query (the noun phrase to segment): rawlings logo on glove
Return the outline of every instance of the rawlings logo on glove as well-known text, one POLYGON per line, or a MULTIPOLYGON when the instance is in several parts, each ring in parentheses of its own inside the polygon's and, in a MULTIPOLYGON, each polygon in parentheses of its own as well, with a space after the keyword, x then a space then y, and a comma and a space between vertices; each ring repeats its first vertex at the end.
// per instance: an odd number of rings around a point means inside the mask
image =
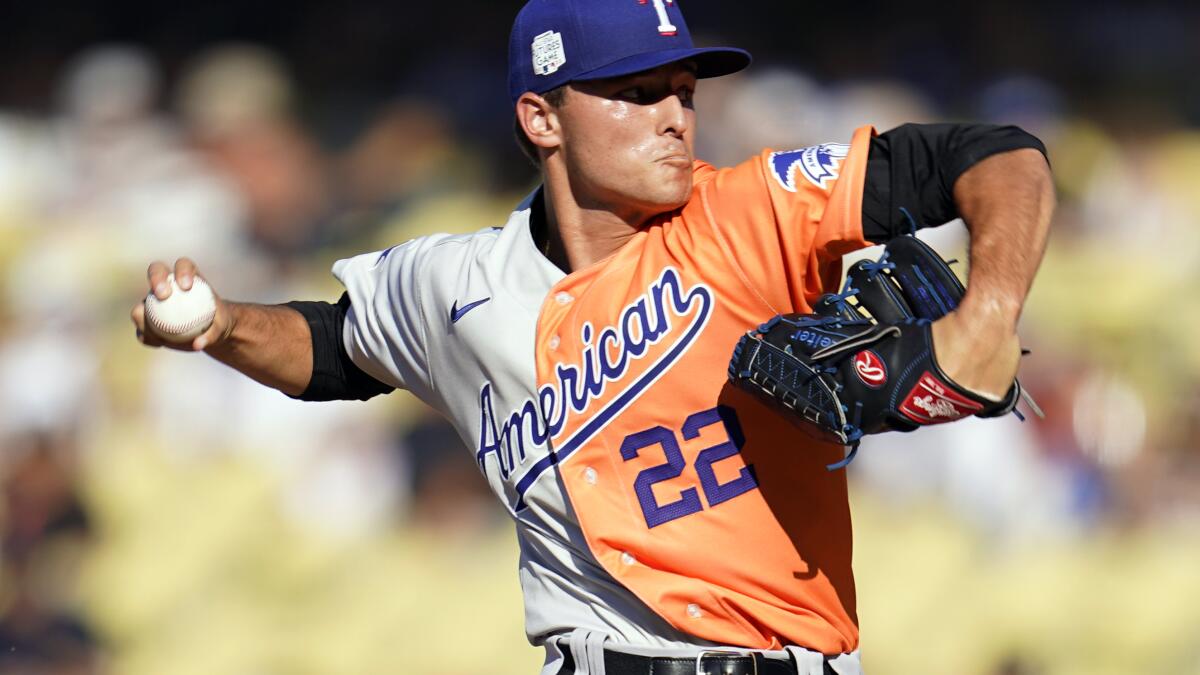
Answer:
POLYGON ((855 356, 854 365, 855 371, 864 384, 873 388, 882 387, 886 382, 886 367, 880 358, 870 350, 860 352, 855 356))
POLYGON ((844 293, 823 295, 812 314, 779 315, 738 341, 729 370, 730 382, 797 417, 815 436, 853 447, 849 456, 829 469, 842 468, 852 460, 862 436, 889 431, 912 431, 920 426, 949 422, 968 416, 993 417, 1013 412, 1022 392, 1016 379, 1003 401, 991 401, 959 386, 943 373, 933 354, 931 323, 956 308, 965 290, 948 265, 935 251, 913 236, 901 236, 889 242, 879 261, 860 261, 849 269, 844 293))

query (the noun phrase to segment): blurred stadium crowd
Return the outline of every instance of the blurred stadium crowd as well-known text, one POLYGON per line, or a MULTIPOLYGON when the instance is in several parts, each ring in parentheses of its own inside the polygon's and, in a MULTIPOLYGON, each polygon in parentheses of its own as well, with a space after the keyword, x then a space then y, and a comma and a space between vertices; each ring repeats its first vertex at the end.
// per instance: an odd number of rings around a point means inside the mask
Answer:
MULTIPOLYGON (((515 3, 466 3, 470 10, 416 9, 404 26, 379 21, 388 8, 361 2, 346 10, 301 3, 280 27, 211 10, 178 17, 148 10, 149 28, 132 30, 134 10, 87 24, 83 3, 71 4, 58 40, 37 41, 46 13, 29 11, 9 26, 0 80, 0 672, 27 675, 246 673, 530 673, 542 658, 523 641, 512 536, 461 441, 439 418, 403 392, 362 404, 303 404, 261 387, 202 356, 140 348, 127 317, 151 260, 192 256, 221 295, 240 300, 336 299, 340 291, 328 271, 333 260, 435 231, 463 232, 499 224, 536 179, 512 142, 503 90, 503 41, 515 3), (239 31, 212 30, 227 18, 239 31)), ((1181 7, 1101 5, 1066 3, 1041 15, 1024 3, 956 10, 940 21, 917 13, 906 22, 868 21, 861 49, 836 13, 812 36, 790 42, 772 13, 798 11, 768 1, 759 16, 724 20, 725 2, 688 5, 693 30, 718 26, 761 57, 749 74, 703 83, 698 94, 700 157, 719 165, 733 164, 765 146, 787 148, 846 138, 858 125, 966 119, 1020 124, 1047 142, 1061 201, 1051 245, 1024 319, 1024 382, 1046 411, 1046 420, 967 422, 905 436, 871 439, 851 471, 865 662, 872 673, 1200 673, 1200 301, 1192 291, 1200 280, 1200 86, 1185 75, 1196 62, 1200 11, 1181 7)), ((964 259, 965 231, 953 224, 929 233, 937 247, 964 259)))

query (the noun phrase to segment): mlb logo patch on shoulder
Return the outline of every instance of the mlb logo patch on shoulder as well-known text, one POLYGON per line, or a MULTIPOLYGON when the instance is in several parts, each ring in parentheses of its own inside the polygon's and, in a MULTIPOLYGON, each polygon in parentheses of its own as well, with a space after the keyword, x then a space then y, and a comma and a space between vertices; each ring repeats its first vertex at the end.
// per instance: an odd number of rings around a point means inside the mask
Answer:
POLYGON ((798 173, 819 189, 827 189, 830 182, 835 181, 839 176, 841 163, 848 154, 851 146, 847 144, 835 143, 826 143, 796 150, 772 153, 769 158, 770 167, 773 175, 783 188, 791 192, 797 192, 798 173))

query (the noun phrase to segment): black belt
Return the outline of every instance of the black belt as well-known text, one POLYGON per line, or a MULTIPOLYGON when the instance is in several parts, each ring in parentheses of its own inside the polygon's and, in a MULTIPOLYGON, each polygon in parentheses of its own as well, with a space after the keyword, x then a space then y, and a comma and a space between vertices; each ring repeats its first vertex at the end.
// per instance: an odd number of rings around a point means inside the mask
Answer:
MULTIPOLYGON (((605 675, 696 675, 696 657, 651 657, 604 650, 605 675)), ((791 660, 769 659, 759 653, 745 656, 710 652, 701 659, 701 672, 708 675, 796 675, 795 667, 791 660)), ((563 643, 562 648, 564 661, 558 675, 573 675, 575 668, 573 656, 568 646, 563 643)), ((824 667, 826 675, 836 675, 827 662, 824 667)))

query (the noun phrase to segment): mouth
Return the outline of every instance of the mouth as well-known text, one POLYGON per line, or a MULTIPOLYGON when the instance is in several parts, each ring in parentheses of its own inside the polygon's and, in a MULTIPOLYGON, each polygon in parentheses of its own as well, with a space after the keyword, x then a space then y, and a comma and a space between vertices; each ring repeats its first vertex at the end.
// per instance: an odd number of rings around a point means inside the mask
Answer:
POLYGON ((662 164, 673 167, 682 168, 689 168, 693 162, 686 154, 674 153, 658 158, 656 161, 662 164))

